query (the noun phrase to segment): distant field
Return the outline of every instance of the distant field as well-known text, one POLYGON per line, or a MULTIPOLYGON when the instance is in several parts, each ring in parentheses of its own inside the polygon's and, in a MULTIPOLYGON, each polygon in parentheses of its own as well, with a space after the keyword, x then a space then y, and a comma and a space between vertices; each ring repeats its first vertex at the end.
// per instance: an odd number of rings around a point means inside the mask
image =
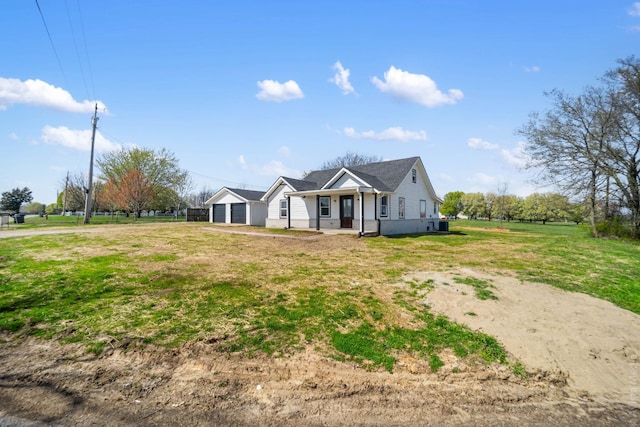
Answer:
MULTIPOLYGON (((309 344, 333 358, 392 369, 399 356, 406 353, 426 359, 435 371, 442 363, 437 354, 447 347, 457 355, 479 361, 507 362, 505 352, 494 339, 432 314, 420 301, 431 284, 402 280, 410 271, 455 271, 465 267, 537 281, 607 299, 627 309, 640 314, 640 246, 629 242, 591 239, 582 228, 563 224, 504 224, 500 230, 494 222, 452 221, 449 235, 408 236, 391 238, 357 238, 353 236, 306 236, 296 239, 250 236, 206 231, 210 224, 177 222, 147 225, 143 227, 120 227, 85 235, 69 234, 0 240, 0 329, 18 334, 53 338, 66 342, 82 342, 93 352, 100 353, 104 347, 129 342, 174 346, 193 340, 205 340, 223 351, 277 354, 296 351, 309 344)), ((246 227, 250 231, 267 232, 272 230, 246 227)))
MULTIPOLYGON (((10 228, 28 229, 33 228, 51 227, 84 226, 84 216, 72 215, 74 216, 49 215, 48 218, 44 216, 29 216, 25 218, 25 222, 20 224, 15 224, 11 219, 10 228)), ((117 215, 101 215, 91 217, 90 224, 96 225, 105 224, 124 224, 137 222, 144 223, 173 222, 186 222, 184 215, 177 219, 171 216, 144 216, 139 218, 135 218, 131 215, 127 217, 124 213, 117 215)))

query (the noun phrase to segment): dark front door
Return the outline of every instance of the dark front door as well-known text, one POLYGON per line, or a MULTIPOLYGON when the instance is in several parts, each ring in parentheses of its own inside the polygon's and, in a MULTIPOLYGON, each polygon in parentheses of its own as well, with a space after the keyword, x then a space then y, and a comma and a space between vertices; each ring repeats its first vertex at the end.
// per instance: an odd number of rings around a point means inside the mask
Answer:
POLYGON ((352 224, 354 213, 353 205, 354 201, 354 196, 340 196, 340 212, 341 228, 352 228, 352 224))

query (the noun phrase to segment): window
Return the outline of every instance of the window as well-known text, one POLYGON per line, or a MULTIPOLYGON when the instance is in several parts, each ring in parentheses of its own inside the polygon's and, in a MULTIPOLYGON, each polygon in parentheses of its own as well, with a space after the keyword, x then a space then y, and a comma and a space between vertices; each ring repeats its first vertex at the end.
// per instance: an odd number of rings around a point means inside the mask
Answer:
POLYGON ((320 216, 323 217, 329 217, 331 216, 330 207, 331 198, 327 196, 323 196, 319 198, 320 200, 320 216))
POLYGON ((416 169, 412 169, 412 182, 414 183, 418 182, 417 181, 416 169))
POLYGON ((405 215, 405 199, 402 197, 400 197, 399 200, 399 211, 398 215, 400 219, 404 219, 405 215))
POLYGON ((280 202, 280 218, 286 218, 287 216, 287 200, 285 199, 281 199, 280 202))
POLYGON ((437 205, 438 204, 434 203, 433 213, 436 214, 437 214, 437 205))
POLYGON ((387 217, 388 215, 388 197, 389 196, 385 195, 381 197, 380 202, 380 216, 383 217, 387 217))
POLYGON ((426 214, 427 206, 426 200, 420 200, 420 218, 426 218, 426 214))

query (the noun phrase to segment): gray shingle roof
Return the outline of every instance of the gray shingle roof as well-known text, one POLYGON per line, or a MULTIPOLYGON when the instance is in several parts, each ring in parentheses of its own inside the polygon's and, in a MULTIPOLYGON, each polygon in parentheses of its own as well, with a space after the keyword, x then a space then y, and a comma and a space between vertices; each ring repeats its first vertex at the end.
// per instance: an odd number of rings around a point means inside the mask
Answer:
MULTIPOLYGON (((420 157, 411 157, 409 158, 372 163, 345 168, 368 183, 378 190, 383 191, 395 191, 413 166, 420 157)), ((313 171, 308 174, 301 180, 285 178, 297 191, 302 191, 317 190, 321 188, 332 178, 338 173, 340 169, 330 169, 313 171)))
POLYGON ((261 197, 266 193, 263 191, 258 191, 241 189, 229 188, 227 187, 228 190, 249 201, 260 201, 261 197))

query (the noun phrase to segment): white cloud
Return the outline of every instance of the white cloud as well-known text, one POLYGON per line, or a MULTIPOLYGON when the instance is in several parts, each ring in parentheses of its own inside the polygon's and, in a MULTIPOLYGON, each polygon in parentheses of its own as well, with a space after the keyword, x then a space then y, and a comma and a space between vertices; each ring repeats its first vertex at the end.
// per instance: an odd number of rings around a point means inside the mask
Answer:
POLYGON ((339 61, 334 64, 333 68, 336 72, 334 76, 330 81, 340 88, 345 95, 352 93, 356 93, 352 85, 349 81, 350 71, 349 69, 345 69, 339 61))
POLYGON ((0 110, 5 110, 10 106, 17 104, 22 104, 31 105, 69 112, 78 113, 93 113, 95 108, 96 102, 100 111, 106 112, 106 108, 102 102, 85 100, 81 102, 74 100, 70 93, 61 88, 56 87, 40 80, 30 80, 22 81, 18 79, 4 78, 0 77, 0 110))
POLYGON ((286 167, 281 161, 273 160, 259 169, 259 174, 265 176, 272 176, 276 177, 281 176, 286 176, 294 178, 301 176, 302 172, 295 169, 286 167))
POLYGON ((529 67, 524 67, 524 71, 527 73, 536 73, 541 71, 540 67, 536 65, 529 67))
POLYGON ((444 104, 454 104, 459 100, 463 98, 463 92, 458 89, 450 89, 447 94, 440 91, 437 87, 436 83, 428 76, 421 74, 413 74, 391 66, 388 71, 384 73, 384 77, 385 81, 381 81, 378 77, 374 77, 370 80, 381 91, 387 93, 396 98, 430 107, 434 107, 444 104))
POLYGON ((14 132, 13 132, 9 134, 9 139, 10 139, 14 141, 15 141, 19 140, 19 136, 14 132))
POLYGON ((242 156, 242 154, 238 156, 237 161, 238 165, 243 169, 247 169, 247 164, 243 154, 242 156))
MULTIPOLYGON (((41 139, 44 143, 52 145, 57 145, 82 151, 90 151, 91 147, 91 142, 92 130, 73 130, 63 126, 55 128, 47 125, 42 130, 41 135, 41 139)), ((97 130, 95 138, 95 151, 100 152, 106 152, 123 149, 121 145, 110 141, 106 139, 97 130)))
POLYGON ((382 132, 368 131, 357 132, 354 128, 345 128, 343 132, 346 136, 357 139, 365 139, 388 140, 405 142, 410 141, 427 141, 427 135, 424 130, 414 131, 405 130, 400 127, 392 127, 384 130, 382 132))
POLYGON ((286 146, 282 146, 278 148, 277 153, 281 156, 287 158, 290 156, 290 149, 286 146))
POLYGON ((632 7, 628 12, 630 16, 640 17, 640 2, 635 2, 632 7))
POLYGON ((271 102, 281 102, 296 99, 304 98, 304 94, 296 82, 292 80, 282 83, 272 80, 265 80, 257 82, 260 92, 256 96, 259 100, 271 102))
POLYGON ((485 173, 480 172, 473 175, 474 176, 468 180, 475 184, 482 186, 496 186, 499 182, 499 178, 497 177, 485 174, 485 173))
POLYGON ((629 27, 629 30, 632 32, 640 32, 640 25, 635 25, 637 26, 633 26, 629 27))
POLYGON ((471 149, 490 150, 494 150, 498 148, 500 146, 497 144, 491 143, 480 138, 469 138, 467 142, 468 147, 473 148, 471 149))
POLYGON ((519 141, 516 147, 510 150, 504 149, 501 150, 502 157, 507 161, 507 163, 517 168, 524 168, 527 163, 527 158, 525 150, 525 142, 519 141))

